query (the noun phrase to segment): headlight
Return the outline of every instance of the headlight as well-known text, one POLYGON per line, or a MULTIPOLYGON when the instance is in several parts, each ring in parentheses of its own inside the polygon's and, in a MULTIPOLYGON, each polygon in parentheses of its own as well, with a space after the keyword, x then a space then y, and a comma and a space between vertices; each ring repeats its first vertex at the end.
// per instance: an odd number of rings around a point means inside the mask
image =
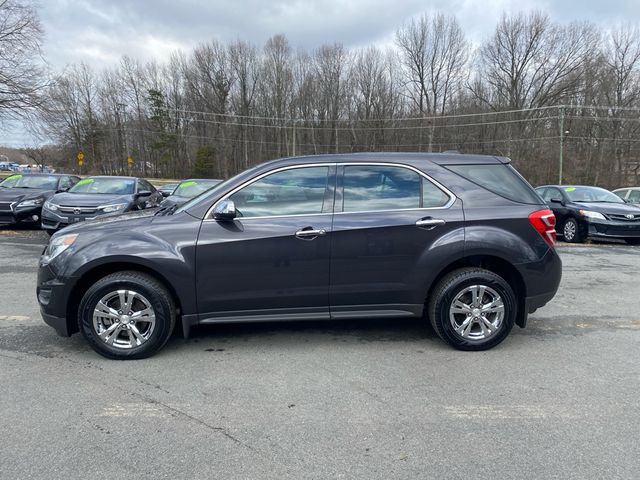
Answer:
POLYGON ((53 211, 57 211, 58 210, 58 206, 55 204, 51 203, 50 199, 49 201, 45 202, 43 206, 43 208, 53 211))
POLYGON ((128 205, 127 203, 122 203, 120 204, 104 205, 97 208, 100 210, 104 212, 104 213, 108 213, 117 212, 126 209, 128 205))
POLYGON ((579 212, 580 214, 588 219, 606 220, 606 217, 602 214, 601 213, 587 210, 580 210, 579 212))
POLYGON ((47 249, 43 258, 44 263, 48 263, 58 256, 72 245, 73 245, 77 238, 79 234, 67 234, 65 235, 55 236, 51 241, 47 249))
POLYGON ((44 201, 43 198, 39 198, 35 199, 32 199, 21 202, 17 205, 17 208, 26 207, 33 207, 41 205, 44 201))

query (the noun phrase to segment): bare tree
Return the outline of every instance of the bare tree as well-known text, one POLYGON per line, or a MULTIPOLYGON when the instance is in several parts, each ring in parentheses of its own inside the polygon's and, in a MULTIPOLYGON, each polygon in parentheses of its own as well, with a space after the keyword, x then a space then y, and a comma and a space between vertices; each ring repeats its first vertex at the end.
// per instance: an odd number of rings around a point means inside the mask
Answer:
POLYGON ((579 74, 585 58, 594 47, 597 37, 595 29, 589 24, 574 23, 564 27, 553 23, 546 14, 539 12, 528 14, 519 14, 512 16, 503 15, 497 26, 493 37, 481 47, 479 55, 480 62, 478 73, 489 85, 490 96, 482 96, 478 90, 478 96, 493 109, 507 108, 512 109, 534 108, 558 103, 574 92, 580 82, 579 74))
POLYGON ((49 83, 43 58, 40 50, 43 33, 39 18, 34 4, 30 1, 8 0, 0 0, 0 118, 24 116, 40 104, 40 95, 49 83))
MULTIPOLYGON (((469 45, 455 17, 438 14, 431 18, 425 15, 416 20, 412 20, 396 32, 396 42, 399 47, 408 87, 408 92, 420 115, 444 114, 457 94, 463 80, 468 59, 469 45)), ((434 128, 430 129, 428 151, 432 150, 434 128)))

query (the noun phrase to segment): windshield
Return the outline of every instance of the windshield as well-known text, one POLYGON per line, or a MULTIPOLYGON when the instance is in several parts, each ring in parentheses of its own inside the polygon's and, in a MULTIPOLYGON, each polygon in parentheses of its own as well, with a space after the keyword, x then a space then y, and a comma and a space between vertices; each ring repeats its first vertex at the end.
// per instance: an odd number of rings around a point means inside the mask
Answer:
POLYGON ((192 198, 208 190, 221 182, 218 180, 188 180, 179 184, 177 188, 174 190, 173 195, 189 198, 192 198))
POLYGON ((127 179, 100 177, 90 177, 79 181, 76 185, 69 190, 70 193, 108 194, 119 194, 124 195, 129 194, 133 194, 135 190, 135 179, 127 179))
POLYGON ((5 188, 22 188, 45 189, 56 190, 58 182, 58 177, 42 175, 12 175, 4 180, 0 185, 5 188))
POLYGON ((625 203, 621 198, 609 191, 598 187, 593 187, 569 186, 562 189, 572 202, 592 202, 615 203, 625 203))
MULTIPOLYGON (((205 196, 208 198, 218 196, 219 192, 221 193, 225 191, 230 181, 238 177, 233 177, 219 183, 215 186, 207 191, 205 196)), ((203 197, 197 196, 191 199, 174 211, 177 213, 184 211, 188 209, 195 204, 201 201, 203 197)))

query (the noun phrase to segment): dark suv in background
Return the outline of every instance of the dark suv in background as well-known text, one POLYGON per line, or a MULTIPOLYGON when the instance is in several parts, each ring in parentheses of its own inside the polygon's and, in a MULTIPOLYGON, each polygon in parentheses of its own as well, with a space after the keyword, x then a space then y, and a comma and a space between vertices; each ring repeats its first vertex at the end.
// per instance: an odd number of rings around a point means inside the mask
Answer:
POLYGON ((288 158, 265 163, 233 177, 179 208, 97 220, 69 227, 53 236, 40 261, 37 294, 44 320, 66 337, 79 330, 98 353, 116 359, 147 357, 163 347, 177 322, 186 337, 193 325, 230 322, 405 317, 427 317, 440 337, 458 350, 484 350, 499 344, 516 324, 524 328, 529 313, 546 304, 555 294, 561 278, 561 262, 554 248, 555 217, 528 183, 503 158, 454 154, 365 153, 288 158))

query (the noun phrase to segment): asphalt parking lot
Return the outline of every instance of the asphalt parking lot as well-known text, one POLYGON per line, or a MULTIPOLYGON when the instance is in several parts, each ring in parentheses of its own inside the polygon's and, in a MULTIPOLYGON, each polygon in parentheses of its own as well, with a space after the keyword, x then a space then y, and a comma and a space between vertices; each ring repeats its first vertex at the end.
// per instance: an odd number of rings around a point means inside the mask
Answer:
POLYGON ((91 351, 81 337, 60 338, 40 320, 34 289, 37 259, 48 237, 41 232, 0 230, 0 478, 464 478, 638 478, 638 433, 640 429, 640 312, 640 247, 610 244, 558 247, 565 267, 560 291, 552 303, 531 316, 527 329, 516 328, 503 344, 489 352, 467 353, 451 350, 426 326, 416 321, 399 320, 217 326, 198 330, 190 340, 172 338, 167 347, 151 359, 133 362, 108 361, 91 351))

